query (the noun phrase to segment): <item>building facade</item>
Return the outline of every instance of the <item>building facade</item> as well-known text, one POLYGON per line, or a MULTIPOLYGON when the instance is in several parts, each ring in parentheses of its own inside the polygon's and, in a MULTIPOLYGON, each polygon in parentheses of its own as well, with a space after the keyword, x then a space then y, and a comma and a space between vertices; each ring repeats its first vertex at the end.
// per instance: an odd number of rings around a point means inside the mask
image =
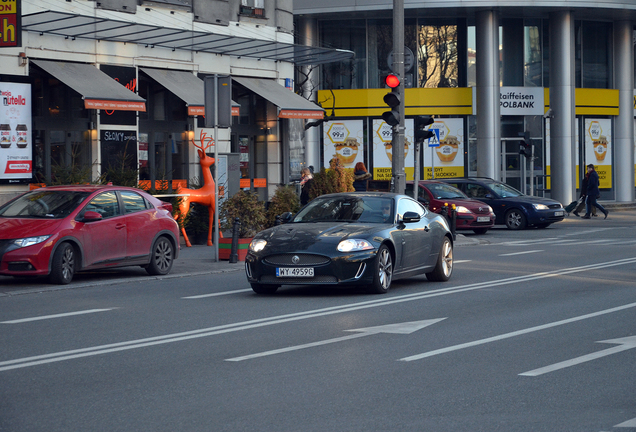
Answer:
MULTIPOLYGON (((634 202, 635 188, 634 53, 636 2, 621 0, 597 2, 582 0, 534 1, 489 0, 404 1, 404 36, 405 164, 406 180, 414 179, 413 118, 425 114, 436 118, 430 128, 436 134, 420 151, 421 178, 457 176, 484 176, 500 179, 525 192, 550 196, 565 204, 575 200, 585 164, 594 163, 601 178, 601 200, 634 202)), ((314 146, 309 163, 324 166, 333 155, 349 160, 349 167, 364 161, 376 179, 391 179, 391 129, 380 118, 387 107, 382 98, 388 92, 383 79, 392 72, 393 52, 392 0, 380 0, 370 3, 353 0, 326 0, 319 3, 308 0, 293 0, 296 29, 300 43, 347 49, 356 53, 353 59, 306 69, 305 93, 315 92, 316 101, 325 109, 329 120, 307 137, 314 146)))
POLYGON ((322 108, 293 93, 294 66, 348 57, 351 53, 294 45, 292 0, 98 0, 12 0, 21 18, 21 46, 0 47, 0 90, 2 94, 0 166, 0 203, 40 183, 96 181, 100 176, 113 181, 121 167, 137 169, 143 184, 173 191, 177 185, 202 179, 195 145, 203 135, 216 141, 206 152, 217 155, 216 180, 225 190, 254 189, 264 201, 279 184, 286 184, 299 173, 305 158, 302 133, 306 119, 323 118, 322 108), (214 76, 230 76, 231 94, 231 123, 215 128, 211 118, 206 123, 206 83, 214 76))

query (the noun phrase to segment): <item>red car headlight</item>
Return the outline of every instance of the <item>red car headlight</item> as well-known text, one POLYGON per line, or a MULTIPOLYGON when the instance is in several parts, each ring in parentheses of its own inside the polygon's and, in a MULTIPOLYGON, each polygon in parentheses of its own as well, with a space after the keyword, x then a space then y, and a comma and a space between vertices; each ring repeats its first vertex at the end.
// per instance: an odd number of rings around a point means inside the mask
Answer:
POLYGON ((25 247, 34 245, 45 241, 49 238, 50 238, 50 234, 45 236, 40 236, 18 239, 14 240, 13 243, 19 247, 25 247))

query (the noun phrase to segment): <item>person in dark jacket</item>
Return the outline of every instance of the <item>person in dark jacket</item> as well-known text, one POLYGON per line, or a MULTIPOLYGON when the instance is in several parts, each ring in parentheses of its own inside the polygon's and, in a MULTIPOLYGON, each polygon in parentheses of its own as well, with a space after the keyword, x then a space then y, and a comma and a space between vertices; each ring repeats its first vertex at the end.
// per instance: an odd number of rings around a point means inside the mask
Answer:
POLYGON ((590 219, 591 211, 593 207, 598 208, 604 214, 606 219, 608 215, 608 211, 599 204, 596 200, 600 196, 599 185, 599 179, 598 175, 595 170, 593 164, 589 164, 587 167, 587 173, 589 174, 587 187, 586 210, 586 214, 582 218, 586 219, 590 219))
MULTIPOLYGON (((587 184, 588 186, 589 173, 586 173, 582 181, 580 191, 580 201, 573 212, 574 216, 580 217, 579 212, 586 208, 587 184)), ((592 207, 592 214, 595 218, 597 215, 596 207, 592 207)))
POLYGON ((300 196, 300 204, 303 206, 309 202, 309 191, 313 184, 313 174, 309 168, 303 168, 301 171, 301 181, 300 183, 302 188, 300 196))
POLYGON ((363 162, 358 162, 354 168, 354 179, 353 186, 356 191, 367 191, 367 180, 373 176, 369 172, 368 174, 366 167, 363 162))

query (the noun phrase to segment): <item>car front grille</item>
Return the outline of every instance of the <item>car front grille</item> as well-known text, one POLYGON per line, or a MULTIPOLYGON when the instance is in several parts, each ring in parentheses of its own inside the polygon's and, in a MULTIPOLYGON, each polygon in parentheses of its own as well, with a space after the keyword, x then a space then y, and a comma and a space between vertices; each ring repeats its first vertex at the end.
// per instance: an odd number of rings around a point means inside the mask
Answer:
POLYGON ((326 264, 330 262, 329 258, 324 256, 311 254, 280 254, 266 257, 263 260, 266 264, 282 266, 313 266, 326 264), (293 257, 297 257, 296 261, 293 257))
POLYGON ((563 207, 559 204, 552 204, 547 207, 550 209, 559 209, 563 207))
POLYGON ((265 275, 261 277, 259 282, 265 284, 297 284, 301 285, 308 284, 334 284, 338 282, 335 276, 326 275, 313 277, 314 278, 280 278, 275 276, 269 275, 265 275))

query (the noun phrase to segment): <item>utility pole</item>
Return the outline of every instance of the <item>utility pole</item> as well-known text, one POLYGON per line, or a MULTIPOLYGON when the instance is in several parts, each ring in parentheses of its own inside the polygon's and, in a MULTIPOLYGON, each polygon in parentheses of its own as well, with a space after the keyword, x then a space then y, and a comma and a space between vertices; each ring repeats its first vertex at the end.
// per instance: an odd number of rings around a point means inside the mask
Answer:
POLYGON ((404 113, 405 115, 404 92, 404 0, 393 0, 393 72, 396 73, 400 81, 398 92, 400 96, 399 116, 399 124, 393 126, 392 147, 392 165, 393 191, 397 193, 403 194, 406 186, 404 152, 405 124, 404 113))

